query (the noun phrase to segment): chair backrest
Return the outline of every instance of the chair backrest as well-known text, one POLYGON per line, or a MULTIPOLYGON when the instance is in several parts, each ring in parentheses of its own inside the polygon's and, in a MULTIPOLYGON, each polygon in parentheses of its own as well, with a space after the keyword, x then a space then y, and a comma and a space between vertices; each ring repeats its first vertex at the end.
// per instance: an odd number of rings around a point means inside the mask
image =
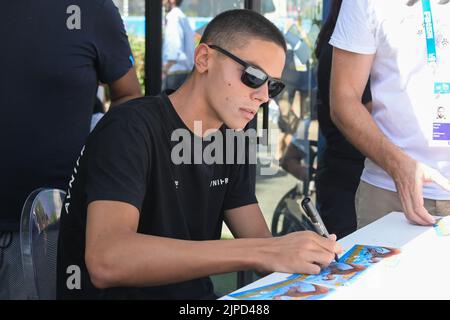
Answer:
POLYGON ((20 237, 22 261, 27 293, 29 299, 52 300, 56 298, 56 268, 57 246, 60 213, 66 193, 58 189, 39 189, 32 192, 28 197, 24 205, 22 212, 20 226, 20 237))

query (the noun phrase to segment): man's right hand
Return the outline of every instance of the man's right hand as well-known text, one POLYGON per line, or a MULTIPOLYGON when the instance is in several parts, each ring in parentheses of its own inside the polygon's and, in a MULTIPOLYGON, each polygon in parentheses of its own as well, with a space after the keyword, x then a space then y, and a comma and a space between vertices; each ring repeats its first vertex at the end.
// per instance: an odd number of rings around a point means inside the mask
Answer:
POLYGON ((403 207, 406 218, 413 223, 421 225, 433 225, 435 221, 434 217, 428 212, 424 206, 423 189, 423 185, 427 183, 436 183, 444 189, 450 192, 450 180, 445 177, 437 170, 420 163, 405 155, 404 155, 403 159, 396 165, 391 174, 396 185, 399 197, 403 207))
POLYGON ((292 233, 282 237, 268 239, 268 245, 262 249, 263 257, 257 272, 262 273, 274 272, 293 273, 319 274, 322 268, 327 267, 333 260, 336 254, 342 252, 342 247, 336 241, 336 236, 333 235, 329 238, 325 238, 311 231, 304 231, 292 233))

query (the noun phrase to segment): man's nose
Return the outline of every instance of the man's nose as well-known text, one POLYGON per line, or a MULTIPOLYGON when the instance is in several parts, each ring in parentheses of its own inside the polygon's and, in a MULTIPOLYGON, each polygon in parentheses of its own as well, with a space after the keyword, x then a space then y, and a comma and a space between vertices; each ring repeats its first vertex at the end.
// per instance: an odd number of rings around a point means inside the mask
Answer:
POLYGON ((254 98, 262 102, 260 103, 262 104, 268 102, 270 98, 269 96, 269 92, 268 81, 266 81, 262 86, 256 89, 255 90, 254 94, 254 98))

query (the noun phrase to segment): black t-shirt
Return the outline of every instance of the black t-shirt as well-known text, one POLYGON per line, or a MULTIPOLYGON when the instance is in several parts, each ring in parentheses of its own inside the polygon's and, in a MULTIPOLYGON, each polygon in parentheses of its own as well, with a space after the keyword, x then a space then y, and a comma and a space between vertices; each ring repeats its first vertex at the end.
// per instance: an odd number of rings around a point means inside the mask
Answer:
POLYGON ((99 81, 110 84, 125 75, 132 66, 130 47, 119 12, 111 0, 21 0, 17 1, 2 1, 0 19, 0 38, 3 44, 0 55, 0 143, 2 150, 0 161, 0 231, 18 230, 21 210, 27 196, 35 189, 43 187, 53 187, 66 189, 74 164, 89 132, 92 112, 99 81))
MULTIPOLYGON (((326 139, 326 147, 319 163, 318 172, 318 179, 327 184, 337 184, 341 187, 352 186, 359 183, 361 172, 363 168, 365 158, 342 134, 332 121, 330 114, 330 100, 329 96, 333 46, 327 43, 324 46, 320 54, 317 74, 318 82, 318 118, 320 130, 326 139)), ((371 101, 370 83, 367 83, 362 100, 364 104, 371 101)))
MULTIPOLYGON (((171 158, 172 150, 179 145, 178 140, 172 141, 171 136, 175 129, 184 129, 190 138, 192 147, 198 137, 193 135, 181 120, 170 102, 166 93, 156 97, 147 97, 131 101, 110 111, 99 123, 89 138, 81 157, 67 197, 62 211, 58 249, 58 298, 63 299, 195 299, 214 298, 213 286, 209 277, 171 285, 145 288, 119 288, 99 290, 92 285, 84 261, 87 205, 93 201, 102 200, 118 201, 128 203, 139 209, 140 214, 138 232, 144 234, 186 240, 220 240, 224 210, 240 207, 257 202, 251 183, 249 166, 244 164, 240 165, 222 164, 174 164, 171 158), (69 276, 66 272, 67 268, 73 265, 79 266, 81 270, 81 290, 69 290, 66 286, 66 281, 69 276)), ((199 140, 202 153, 214 140, 207 142, 199 140)), ((191 160, 195 157, 192 151, 191 160)))

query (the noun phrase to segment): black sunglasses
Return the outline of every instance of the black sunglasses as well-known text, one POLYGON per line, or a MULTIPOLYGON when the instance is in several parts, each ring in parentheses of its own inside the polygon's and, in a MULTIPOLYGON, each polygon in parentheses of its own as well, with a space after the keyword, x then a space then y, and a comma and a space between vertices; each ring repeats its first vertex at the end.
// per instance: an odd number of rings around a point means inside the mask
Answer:
POLYGON ((214 45, 209 45, 210 48, 216 50, 230 58, 240 64, 245 68, 242 74, 241 79, 242 82, 249 87, 255 89, 260 87, 265 84, 266 80, 268 83, 269 98, 273 98, 282 92, 285 87, 285 85, 281 80, 275 79, 271 77, 265 72, 259 68, 252 65, 242 60, 234 55, 228 51, 218 46, 214 45))

